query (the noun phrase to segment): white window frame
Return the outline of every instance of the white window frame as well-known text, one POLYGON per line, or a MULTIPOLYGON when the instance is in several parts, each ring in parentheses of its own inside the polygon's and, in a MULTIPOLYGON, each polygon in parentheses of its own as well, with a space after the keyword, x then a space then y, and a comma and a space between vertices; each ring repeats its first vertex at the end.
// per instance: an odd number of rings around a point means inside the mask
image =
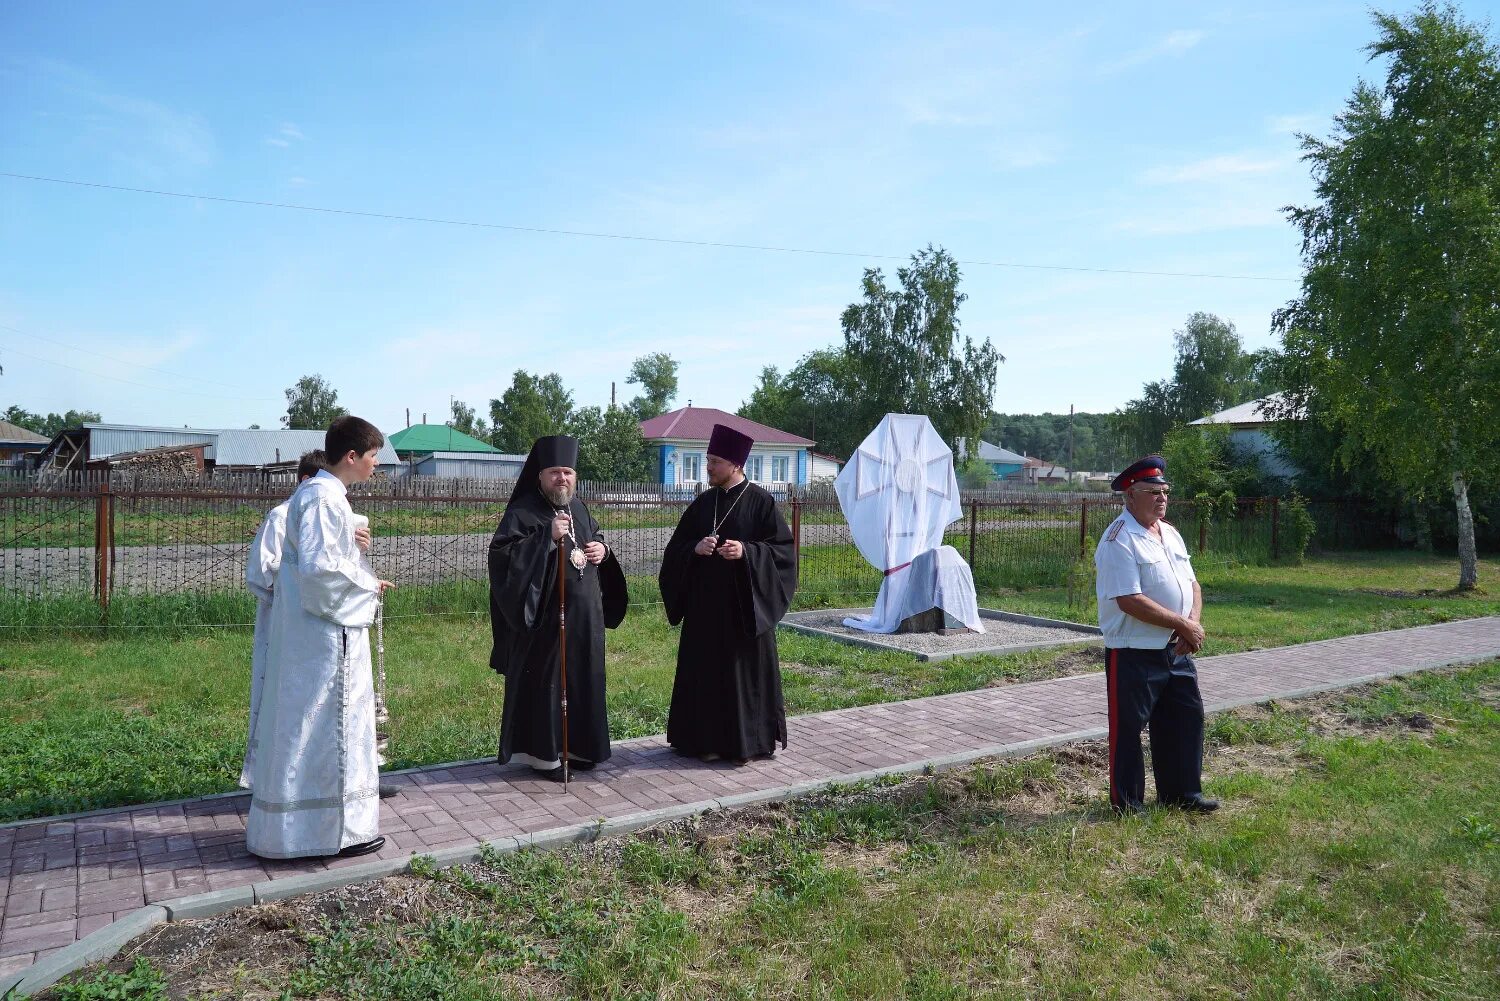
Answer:
POLYGON ((772 456, 772 482, 789 482, 791 465, 789 456, 782 455, 772 456))
POLYGON ((751 455, 747 460, 745 471, 747 478, 756 482, 760 482, 764 480, 764 455, 751 455))
POLYGON ((702 467, 702 459, 697 453, 683 453, 680 466, 682 476, 681 483, 694 483, 701 481, 702 467))

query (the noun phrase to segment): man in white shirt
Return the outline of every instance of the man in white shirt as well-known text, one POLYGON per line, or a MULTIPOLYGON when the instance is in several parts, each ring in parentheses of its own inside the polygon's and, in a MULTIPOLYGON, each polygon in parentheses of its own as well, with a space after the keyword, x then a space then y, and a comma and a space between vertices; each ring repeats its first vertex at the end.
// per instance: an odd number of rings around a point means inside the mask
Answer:
POLYGON ((1140 733, 1149 721, 1153 772, 1160 804, 1209 813, 1219 804, 1203 795, 1201 787, 1204 716, 1192 655, 1202 647, 1205 635, 1201 625, 1202 593, 1181 535, 1164 520, 1170 491, 1162 456, 1149 455, 1126 468, 1110 485, 1124 495, 1125 511, 1107 528, 1095 552, 1099 621, 1106 647, 1111 805, 1120 813, 1143 810, 1145 779, 1140 733))

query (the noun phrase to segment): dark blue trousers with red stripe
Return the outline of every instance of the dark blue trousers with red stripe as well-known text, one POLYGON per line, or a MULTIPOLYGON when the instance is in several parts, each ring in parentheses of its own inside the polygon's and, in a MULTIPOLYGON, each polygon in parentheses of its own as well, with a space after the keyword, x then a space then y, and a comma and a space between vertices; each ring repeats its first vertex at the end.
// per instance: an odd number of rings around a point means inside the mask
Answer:
POLYGON ((1140 735, 1149 722, 1153 772, 1159 801, 1169 803, 1200 793, 1204 730, 1204 713, 1195 666, 1191 657, 1174 655, 1169 647, 1158 649, 1106 649, 1106 675, 1108 694, 1110 801, 1117 810, 1132 810, 1142 807, 1145 794, 1145 774, 1140 735))

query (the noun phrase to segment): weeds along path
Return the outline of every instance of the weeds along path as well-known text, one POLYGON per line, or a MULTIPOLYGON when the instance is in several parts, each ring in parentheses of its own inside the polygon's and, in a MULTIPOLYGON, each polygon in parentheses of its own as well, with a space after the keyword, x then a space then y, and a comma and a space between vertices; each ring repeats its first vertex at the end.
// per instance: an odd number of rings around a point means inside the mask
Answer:
MULTIPOLYGON (((677 757, 660 736, 617 742, 612 759, 578 778, 567 792, 519 767, 502 768, 487 760, 426 767, 392 777, 401 793, 381 803, 382 851, 365 859, 268 862, 248 855, 243 836, 248 797, 228 795, 0 826, 0 865, 4 865, 5 907, 0 933, 0 993, 27 970, 64 949, 63 962, 99 959, 98 942, 113 942, 103 955, 170 916, 188 917, 401 872, 414 854, 435 854, 451 862, 476 857, 479 841, 501 848, 576 840, 720 808, 785 798, 835 782, 917 771, 1101 736, 1105 726, 1105 690, 1099 675, 1091 674, 794 717, 788 722, 790 749, 739 768, 677 757)), ((1500 615, 1215 657, 1200 660, 1200 682, 1208 711, 1356 685, 1385 677, 1500 657, 1500 615)))

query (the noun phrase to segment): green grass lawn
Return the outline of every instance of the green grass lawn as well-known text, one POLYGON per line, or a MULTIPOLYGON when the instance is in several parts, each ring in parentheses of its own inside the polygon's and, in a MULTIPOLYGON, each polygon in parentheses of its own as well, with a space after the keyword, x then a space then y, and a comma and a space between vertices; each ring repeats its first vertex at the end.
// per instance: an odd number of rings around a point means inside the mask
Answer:
POLYGON ((1500 661, 1269 707, 1249 707, 1212 718, 1206 788, 1226 805, 1209 818, 1156 809, 1122 820, 1111 817, 1104 799, 1105 752, 1099 741, 939 775, 848 788, 767 809, 722 814, 553 853, 526 851, 443 871, 418 862, 411 875, 233 913, 138 948, 51 995, 61 999, 174 997, 474 1000, 495 997, 662 999, 954 999, 1191 998, 1241 1001, 1495 998, 1500 986, 1500 661))
MULTIPOLYGON (((140 630, 98 639, 73 635, 3 640, 0 658, 0 821, 231 790, 243 756, 248 698, 250 630, 184 628, 185 636, 140 630)), ((1208 655, 1500 612, 1500 601, 1487 595, 1398 597, 1372 591, 1415 592, 1449 586, 1457 571, 1453 561, 1406 553, 1327 557, 1296 567, 1206 569, 1208 655)), ((387 665, 392 715, 392 768, 485 756, 495 752, 503 682, 488 669, 489 623, 473 614, 427 614, 415 603, 387 626, 387 665)), ((902 654, 884 654, 785 632, 779 638, 788 711, 793 714, 978 688, 1001 679, 1023 682, 1096 667, 1078 648, 922 663, 902 654)), ((611 733, 617 739, 663 732, 675 665, 676 637, 657 606, 633 608, 623 627, 609 635, 608 692, 611 733)), ((1063 588, 985 594, 984 603, 1003 609, 1092 622, 1093 608, 1070 608, 1063 588)), ((1481 569, 1482 580, 1491 580, 1500 567, 1490 561, 1481 569)))

